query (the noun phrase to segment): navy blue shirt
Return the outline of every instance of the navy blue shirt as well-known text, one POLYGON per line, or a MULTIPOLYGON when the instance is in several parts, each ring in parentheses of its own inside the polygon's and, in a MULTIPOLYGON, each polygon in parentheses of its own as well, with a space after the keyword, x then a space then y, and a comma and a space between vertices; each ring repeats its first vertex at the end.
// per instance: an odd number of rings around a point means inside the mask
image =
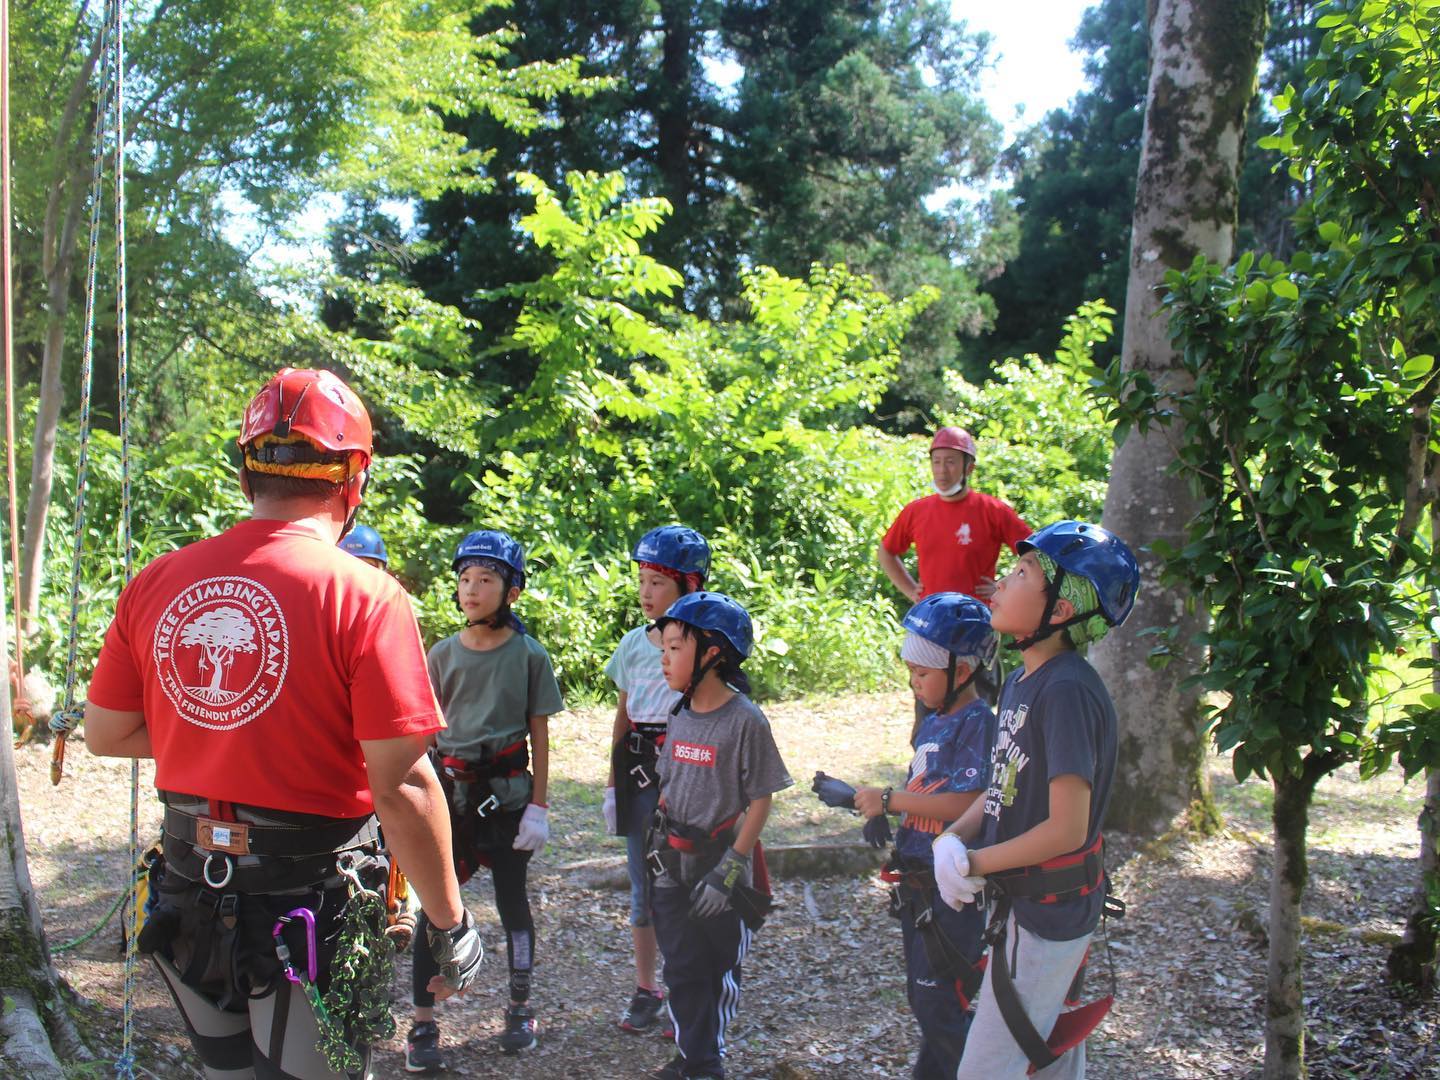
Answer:
MULTIPOLYGON (((994 739, 995 718, 987 704, 979 698, 952 714, 944 715, 933 712, 921 722, 912 741, 914 753, 907 776, 905 791, 925 795, 969 792, 983 790, 988 779, 990 754, 994 739)), ((931 843, 951 822, 947 820, 906 813, 896 834, 896 847, 903 856, 931 860, 931 843)))
MULTIPOLYGON (((1113 785, 1117 747, 1117 719, 1111 698, 1095 670, 1076 652, 1067 651, 1056 655, 1027 677, 1022 667, 1007 680, 1000 697, 998 728, 978 847, 986 847, 1015 838, 1049 818, 1049 783, 1058 776, 1072 774, 1083 778, 1092 788, 1085 848, 1097 838, 1113 785)), ((1058 941, 1073 940, 1095 930, 1103 907, 1103 889, 1081 896, 1072 896, 1047 905, 1023 898, 1013 901, 1017 922, 1041 938, 1058 941)))

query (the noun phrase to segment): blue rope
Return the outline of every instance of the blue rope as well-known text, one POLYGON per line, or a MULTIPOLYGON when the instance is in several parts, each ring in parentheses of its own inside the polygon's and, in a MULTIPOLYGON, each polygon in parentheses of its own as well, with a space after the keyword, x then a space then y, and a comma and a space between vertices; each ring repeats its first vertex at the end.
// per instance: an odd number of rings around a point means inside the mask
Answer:
MULTIPOLYGON (((124 584, 129 585, 133 575, 133 545, 131 523, 130 426, 129 402, 125 207, 125 153, 123 0, 113 0, 114 62, 114 141, 117 365, 122 493, 121 507, 124 584)), ((133 1043, 135 978, 138 964, 136 888, 129 888, 122 918, 126 944, 124 974, 122 1051, 114 1066, 118 1080, 135 1080, 133 1043)), ((130 801, 129 866, 133 873, 140 860, 140 843, 138 834, 139 760, 132 758, 130 801)))
MULTIPOLYGON (((115 356, 120 404, 120 490, 121 552, 125 567, 125 586, 134 574, 134 548, 130 528, 130 341, 125 304, 125 120, 125 23, 121 7, 125 0, 112 0, 111 16, 114 21, 115 45, 115 356)), ((135 971, 140 961, 135 930, 135 901, 139 884, 133 868, 140 863, 140 758, 130 757, 130 855, 131 881, 120 922, 125 928, 125 1000, 120 1055, 115 1062, 115 1075, 121 1080, 135 1080, 135 1051, 131 1044, 135 1029, 135 971)))

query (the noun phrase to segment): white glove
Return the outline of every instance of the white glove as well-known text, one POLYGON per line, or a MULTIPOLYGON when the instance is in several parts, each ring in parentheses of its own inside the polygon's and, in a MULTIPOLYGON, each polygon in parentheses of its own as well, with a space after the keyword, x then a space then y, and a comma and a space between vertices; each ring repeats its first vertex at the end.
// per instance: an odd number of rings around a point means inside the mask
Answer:
POLYGON ((970 886, 970 869, 967 849, 959 837, 949 832, 940 835, 932 845, 936 883, 942 898, 948 905, 957 910, 966 903, 973 901, 976 890, 970 886))
POLYGON ((512 845, 513 849, 535 852, 543 848, 549 838, 548 811, 546 807, 533 803, 527 805, 523 813, 517 835, 512 845))
POLYGON ((613 835, 617 833, 617 818, 616 791, 614 786, 610 786, 605 789, 602 812, 607 833, 613 835))

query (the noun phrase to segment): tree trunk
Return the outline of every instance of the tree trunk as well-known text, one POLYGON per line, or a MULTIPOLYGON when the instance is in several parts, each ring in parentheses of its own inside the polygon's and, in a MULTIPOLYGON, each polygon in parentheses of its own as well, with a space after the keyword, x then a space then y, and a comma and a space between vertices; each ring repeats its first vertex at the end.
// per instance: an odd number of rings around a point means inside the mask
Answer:
POLYGON ((693 268, 687 265, 685 240, 692 217, 690 206, 692 183, 691 167, 693 72, 695 37, 694 6, 691 0, 661 0, 660 15, 662 31, 661 54, 654 105, 656 132, 656 165, 663 182, 663 193, 671 202, 674 213, 656 238, 657 255, 665 262, 690 278, 693 268))
MULTIPOLYGON (((1180 388, 1179 357, 1171 345, 1156 290, 1168 270, 1187 267, 1198 254, 1224 264, 1232 257, 1238 207, 1238 172, 1248 106, 1253 95, 1266 22, 1266 0, 1150 0, 1150 73, 1135 202, 1122 348, 1123 368, 1147 371, 1158 385, 1180 388)), ((1200 667, 1201 651, 1192 642, 1209 621, 1183 588, 1159 586, 1160 560, 1146 550, 1158 538, 1180 546, 1197 504, 1184 482, 1167 473, 1177 456, 1163 433, 1132 434, 1115 453, 1103 515, 1104 525, 1131 543, 1140 561, 1143 587, 1127 625, 1097 644, 1091 656, 1115 699, 1120 723, 1119 763, 1108 819, 1111 826, 1148 835, 1163 830, 1176 813, 1197 801, 1208 817, 1213 815, 1203 769, 1204 751, 1197 694, 1178 685, 1200 667), (1146 662, 1155 639, 1139 635, 1147 627, 1177 628, 1170 664, 1157 671, 1146 662)))
POLYGON ((1267 982, 1266 1047, 1263 1080, 1299 1080, 1306 1075, 1304 1056, 1305 1019, 1300 948, 1302 898, 1308 879, 1307 845, 1308 813, 1316 785, 1326 770, 1308 766, 1301 777, 1288 776, 1274 780, 1274 806, 1272 814, 1274 849, 1269 910, 1269 948, 1267 982))
MULTIPOLYGON (((4 679, 0 699, 0 808, 0 989, 21 990, 38 1002, 37 1015, 63 1016, 66 1010, 59 993, 58 978, 51 963, 40 911, 29 876, 11 737, 11 703, 9 679, 4 679)), ((28 1023, 11 1033, 29 1045, 24 1058, 32 1069, 48 1048, 40 1045, 35 1023, 28 1023)), ((6 624, 4 590, 0 588, 0 657, 8 655, 8 628, 6 624)), ((22 1002, 24 995, 10 995, 12 1000, 22 1002)))
MULTIPOLYGON (((1434 989, 1437 979, 1437 961, 1440 957, 1440 937, 1437 925, 1440 910, 1440 770, 1429 770, 1427 774, 1426 792, 1418 823, 1420 836, 1419 878, 1402 939, 1392 949, 1387 959, 1387 966, 1391 979, 1400 984, 1419 990, 1434 989)), ((1432 690, 1440 694, 1440 640, 1432 641, 1431 652, 1437 666, 1432 673, 1432 690)), ((1440 507, 1431 513, 1431 537, 1440 537, 1440 507)))
POLYGON ((25 517, 20 570, 22 595, 15 600, 25 618, 33 618, 38 611, 43 576, 45 528, 52 495, 54 451, 64 393, 62 379, 65 326, 69 308, 78 229, 88 196, 86 179, 94 133, 93 114, 87 121, 83 109, 102 41, 96 33, 86 59, 75 76, 53 142, 55 170, 47 202, 42 231, 41 268, 46 287, 46 320, 38 409, 32 449, 31 477, 25 517))

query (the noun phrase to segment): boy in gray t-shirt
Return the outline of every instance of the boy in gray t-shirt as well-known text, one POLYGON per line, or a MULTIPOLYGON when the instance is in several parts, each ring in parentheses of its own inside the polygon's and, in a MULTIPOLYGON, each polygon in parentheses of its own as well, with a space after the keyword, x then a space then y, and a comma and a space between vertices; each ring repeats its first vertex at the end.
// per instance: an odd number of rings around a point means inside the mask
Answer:
POLYGON ((745 695, 749 684, 740 668, 754 640, 749 616, 739 604, 722 594, 701 591, 681 597, 656 624, 662 635, 662 668, 669 686, 682 694, 658 763, 662 799, 652 840, 651 862, 657 873, 651 900, 679 1056, 650 1076, 664 1080, 723 1078, 724 1029, 738 1009, 742 962, 753 933, 769 909, 768 882, 759 837, 769 813, 772 795, 793 783, 778 752, 766 717, 745 695))

